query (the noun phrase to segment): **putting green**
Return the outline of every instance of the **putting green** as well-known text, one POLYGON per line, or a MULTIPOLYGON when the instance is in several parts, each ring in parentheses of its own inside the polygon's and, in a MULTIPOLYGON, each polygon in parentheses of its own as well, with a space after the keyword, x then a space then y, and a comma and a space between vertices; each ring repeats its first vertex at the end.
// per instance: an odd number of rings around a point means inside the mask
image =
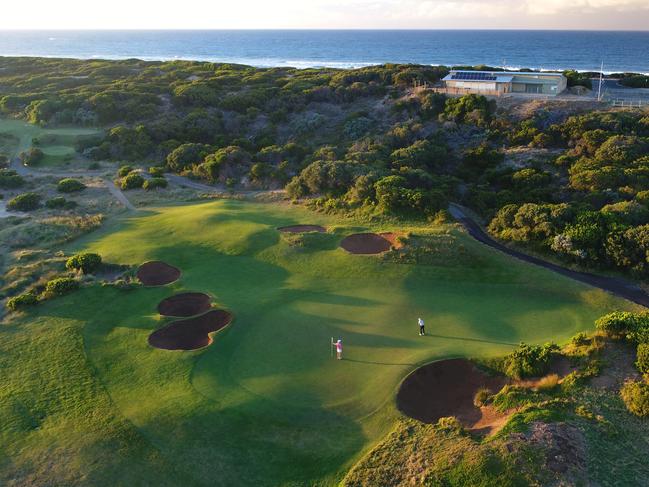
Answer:
MULTIPOLYGON (((438 265, 415 265, 389 262, 381 257, 352 255, 337 247, 343 236, 360 231, 403 230, 391 227, 370 228, 290 206, 224 200, 202 204, 159 208, 127 217, 77 244, 77 248, 99 252, 106 261, 133 264, 159 259, 182 269, 182 278, 171 286, 123 291, 95 286, 37 308, 46 319, 81 322, 84 351, 94 378, 108 393, 116 415, 135 427, 136 436, 159 452, 158 461, 198 485, 328 485, 338 480, 354 461, 392 427, 396 414, 394 396, 400 380, 419 364, 442 357, 503 354, 520 342, 564 341, 579 331, 591 329, 594 318, 613 309, 626 309, 632 306, 605 293, 507 257, 475 242, 454 227, 408 228, 454 238, 455 244, 442 248, 438 265), (155 312, 159 300, 181 291, 205 291, 236 316, 232 325, 217 334, 212 345, 196 352, 169 352, 147 346, 147 335, 164 323, 155 312), (293 236, 282 236, 275 228, 300 223, 319 224, 329 228, 329 233, 305 235, 301 245, 290 245, 293 236), (330 358, 330 337, 343 338, 345 361, 330 358), (425 318, 428 336, 418 337, 417 316, 425 318)), ((125 458, 121 468, 136 470, 139 462, 125 458)), ((104 473, 96 482, 115 482, 114 474, 104 473)))
POLYGON ((74 147, 77 141, 81 137, 86 137, 99 134, 102 131, 91 128, 70 127, 56 128, 45 128, 19 120, 4 119, 0 119, 0 133, 10 134, 18 139, 18 143, 10 155, 15 156, 31 147, 33 138, 39 138, 46 141, 39 146, 45 155, 40 165, 55 165, 68 160, 76 156, 76 152, 74 147))

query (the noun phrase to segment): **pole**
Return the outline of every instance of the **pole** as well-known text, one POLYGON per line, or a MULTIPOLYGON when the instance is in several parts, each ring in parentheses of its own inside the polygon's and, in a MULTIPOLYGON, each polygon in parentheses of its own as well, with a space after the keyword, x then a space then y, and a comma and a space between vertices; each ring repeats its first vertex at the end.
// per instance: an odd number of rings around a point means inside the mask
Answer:
POLYGON ((600 101, 601 101, 601 91, 603 79, 603 59, 601 63, 600 76, 598 89, 598 93, 597 100, 600 101))
POLYGON ((334 340, 332 336, 331 339, 331 344, 330 348, 331 354, 331 358, 333 358, 334 354, 334 340))

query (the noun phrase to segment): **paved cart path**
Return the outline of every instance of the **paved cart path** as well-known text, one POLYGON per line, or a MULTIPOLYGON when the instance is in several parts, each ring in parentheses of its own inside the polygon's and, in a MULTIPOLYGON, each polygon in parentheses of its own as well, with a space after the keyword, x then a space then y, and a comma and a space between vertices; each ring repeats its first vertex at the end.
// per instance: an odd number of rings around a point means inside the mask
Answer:
POLYGON ((452 216, 462 224, 471 236, 482 243, 499 251, 523 261, 548 269, 577 281, 585 283, 649 308, 649 295, 636 284, 621 278, 603 276, 571 270, 510 248, 498 242, 491 237, 472 219, 466 213, 459 205, 451 204, 448 209, 452 216))

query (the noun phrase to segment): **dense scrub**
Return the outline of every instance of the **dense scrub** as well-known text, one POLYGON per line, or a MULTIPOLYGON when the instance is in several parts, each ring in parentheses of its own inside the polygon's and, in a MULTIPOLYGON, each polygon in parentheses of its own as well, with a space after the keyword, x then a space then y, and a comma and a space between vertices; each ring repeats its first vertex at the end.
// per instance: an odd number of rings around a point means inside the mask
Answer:
MULTIPOLYGON (((237 65, 193 62, 95 61, 5 58, 0 61, 0 113, 46 125, 71 124, 109 127, 104 136, 79 139, 78 150, 91 159, 132 161, 119 172, 123 189, 143 187, 145 181, 138 175, 128 175, 138 165, 152 166, 156 179, 166 170, 228 187, 285 188, 291 198, 312 198, 312 206, 327 211, 348 211, 432 218, 451 201, 464 203, 485 218, 494 236, 584 267, 617 269, 641 278, 649 275, 649 113, 641 111, 593 111, 577 114, 545 107, 517 117, 477 94, 452 99, 429 90, 413 89, 414 83, 437 83, 449 68, 394 64, 350 70, 273 68, 261 69, 237 65)), ((589 85, 588 75, 566 71, 570 85, 589 85)), ((3 185, 20 183, 12 174, 5 174, 3 185)), ((27 163, 39 158, 38 152, 23 155, 27 163)), ((157 179, 146 184, 148 190, 165 184, 157 179)), ((636 78, 627 76, 624 83, 636 83, 636 78)))

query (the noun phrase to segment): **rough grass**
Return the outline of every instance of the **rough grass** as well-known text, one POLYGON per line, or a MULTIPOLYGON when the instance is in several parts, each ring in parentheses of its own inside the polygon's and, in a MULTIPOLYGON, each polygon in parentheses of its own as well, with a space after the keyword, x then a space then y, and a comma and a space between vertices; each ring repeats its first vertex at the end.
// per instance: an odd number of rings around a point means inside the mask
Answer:
POLYGON ((348 487, 413 485, 456 486, 520 486, 539 485, 537 481, 540 475, 540 455, 531 448, 524 448, 526 455, 512 455, 510 450, 503 448, 504 441, 496 441, 483 443, 456 429, 443 427, 441 422, 437 425, 427 425, 411 420, 400 420, 392 432, 358 464, 345 477, 343 484, 348 487))
MULTIPOLYGON (((394 393, 401 379, 421 363, 448 356, 492 356, 506 353, 520 342, 564 341, 579 331, 589 329, 596 317, 611 309, 631 308, 627 303, 554 274, 514 261, 471 240, 456 228, 445 227, 467 253, 449 253, 441 265, 418 265, 388 261, 376 256, 351 256, 337 247, 344 235, 361 230, 423 232, 425 228, 370 227, 284 205, 218 201, 203 204, 157 208, 124 217, 66 249, 99 252, 107 263, 137 264, 147 260, 163 260, 182 269, 183 277, 170 287, 129 290, 94 286, 38 306, 32 314, 14 319, 11 326, 0 328, 0 344, 18 350, 30 336, 45 349, 41 354, 24 352, 3 356, 0 373, 11 371, 6 413, 13 419, 0 425, 11 447, 3 458, 11 475, 40 473, 43 483, 89 483, 108 486, 149 475, 151 485, 173 478, 172 468, 181 473, 184 483, 236 485, 329 485, 340 480, 350 466, 395 425, 394 393), (233 311, 236 320, 204 351, 175 353, 148 347, 147 335, 164 323, 155 313, 157 302, 172 293, 187 290, 211 293, 217 304, 233 311), (276 227, 309 222, 336 229, 333 233, 308 235, 297 245, 282 239, 276 227), (72 375, 65 368, 32 377, 23 388, 24 375, 55 359, 48 355, 61 348, 74 359, 72 375), (34 416, 61 426, 44 436, 7 425, 30 423, 34 416), (344 338, 345 361, 330 360, 330 337, 344 338), (427 317, 428 337, 418 337, 416 317, 427 317), (61 402, 58 395, 75 399, 61 402)), ((494 472, 509 468, 498 459, 494 472)), ((464 467, 458 467, 454 479, 462 479, 464 467)))

